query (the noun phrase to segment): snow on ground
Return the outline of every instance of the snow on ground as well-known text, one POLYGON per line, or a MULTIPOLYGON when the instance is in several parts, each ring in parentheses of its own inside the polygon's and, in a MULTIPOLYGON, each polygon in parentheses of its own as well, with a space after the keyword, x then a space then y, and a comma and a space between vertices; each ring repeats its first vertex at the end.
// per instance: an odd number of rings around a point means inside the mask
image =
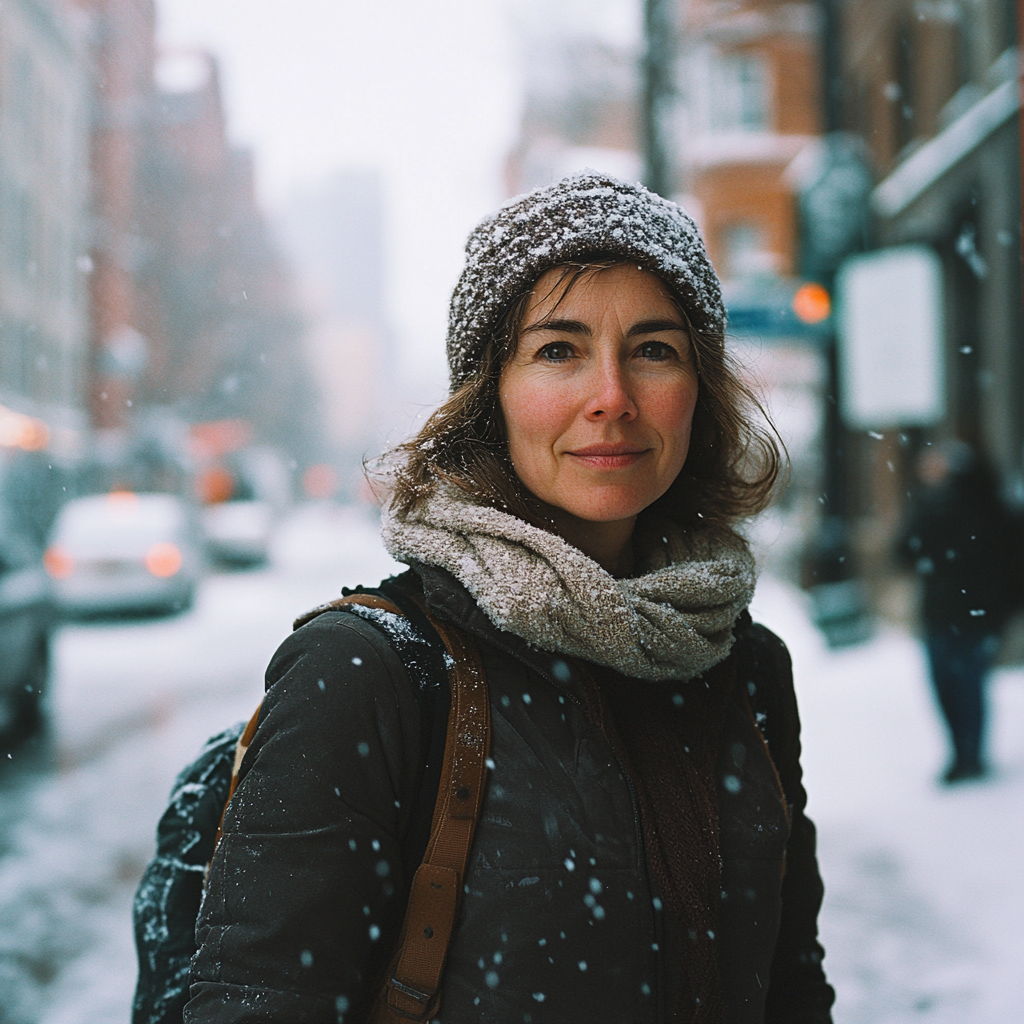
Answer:
MULTIPOLYGON (((263 668, 296 614, 337 594, 341 584, 373 583, 396 568, 381 548, 369 515, 322 505, 299 510, 281 529, 268 570, 209 577, 192 612, 170 619, 70 626, 63 629, 57 643, 51 736, 0 767, 0 1023, 14 1024, 122 1024, 128 1020, 135 968, 129 905, 173 777, 211 733, 250 714, 261 696, 263 668)), ((830 977, 838 990, 837 1023, 1010 1024, 1024 1021, 1024 942, 1021 858, 1024 835, 1024 671, 1000 671, 993 684, 995 779, 948 792, 933 782, 944 760, 943 741, 927 690, 922 653, 913 638, 892 631, 857 649, 830 653, 810 625, 799 592, 770 578, 760 584, 753 612, 787 640, 793 653, 804 724, 805 767, 827 890, 821 925, 830 977)))
POLYGON ((945 742, 928 687, 923 647, 907 634, 885 630, 867 645, 831 653, 808 621, 802 594, 770 578, 760 583, 751 612, 781 635, 791 648, 802 717, 805 779, 810 796, 809 811, 819 828, 819 853, 827 890, 821 923, 828 976, 837 990, 836 1021, 842 1024, 947 1024, 1013 1024, 1024 1021, 1024 859, 1024 670, 997 671, 991 684, 993 780, 946 790, 935 782, 946 757, 945 742))
POLYGON ((249 717, 262 696, 264 668, 296 615, 339 594, 342 584, 374 583, 400 568, 382 550, 371 516, 348 510, 312 506, 292 517, 278 535, 270 569, 212 576, 203 583, 195 608, 180 617, 63 627, 56 643, 50 737, 36 749, 15 751, 0 780, 0 1022, 6 1024, 123 1024, 128 1021, 135 969, 130 920, 131 899, 143 868, 153 851, 155 825, 164 808, 173 778, 212 733, 235 721, 249 717))

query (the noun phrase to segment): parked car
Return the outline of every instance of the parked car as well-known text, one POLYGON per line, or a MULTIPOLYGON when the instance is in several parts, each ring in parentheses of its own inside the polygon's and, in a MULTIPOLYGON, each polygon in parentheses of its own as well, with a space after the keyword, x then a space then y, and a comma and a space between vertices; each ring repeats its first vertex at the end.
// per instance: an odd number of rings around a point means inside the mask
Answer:
POLYGON ((208 551, 211 557, 227 564, 240 566, 261 565, 267 561, 274 516, 272 506, 267 501, 238 499, 211 505, 203 510, 202 523, 208 551))
POLYGON ((274 449, 256 446, 240 449, 207 464, 198 475, 196 482, 197 493, 204 505, 202 523, 208 551, 211 558, 227 565, 248 566, 264 564, 268 559, 273 526, 291 499, 290 475, 283 456, 274 449))
POLYGON ((55 620, 50 582, 43 568, 41 548, 35 540, 7 517, 0 521, 0 737, 25 736, 35 730, 41 719, 41 706, 49 675, 50 657, 50 636, 55 620))
POLYGON ((62 508, 54 524, 43 562, 53 582, 57 605, 63 614, 73 616, 183 610, 190 606, 203 569, 202 547, 190 507, 173 494, 115 492, 72 499, 62 508))

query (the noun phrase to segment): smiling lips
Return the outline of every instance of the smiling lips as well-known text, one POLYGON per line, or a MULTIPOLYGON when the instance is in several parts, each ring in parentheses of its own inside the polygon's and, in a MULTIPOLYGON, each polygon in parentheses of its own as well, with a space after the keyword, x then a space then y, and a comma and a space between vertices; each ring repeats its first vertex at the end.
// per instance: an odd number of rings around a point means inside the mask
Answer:
POLYGON ((648 447, 626 443, 603 443, 586 446, 566 453, 593 469, 619 469, 631 467, 652 449, 648 447))

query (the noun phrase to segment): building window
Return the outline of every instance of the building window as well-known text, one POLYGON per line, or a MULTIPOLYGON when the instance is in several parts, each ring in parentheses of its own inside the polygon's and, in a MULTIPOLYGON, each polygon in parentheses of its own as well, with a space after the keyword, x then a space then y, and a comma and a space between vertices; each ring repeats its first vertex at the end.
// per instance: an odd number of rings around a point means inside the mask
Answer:
POLYGON ((719 131, 763 131, 769 128, 769 75, 765 60, 760 55, 752 53, 734 53, 716 56, 711 64, 710 99, 711 127, 719 131))

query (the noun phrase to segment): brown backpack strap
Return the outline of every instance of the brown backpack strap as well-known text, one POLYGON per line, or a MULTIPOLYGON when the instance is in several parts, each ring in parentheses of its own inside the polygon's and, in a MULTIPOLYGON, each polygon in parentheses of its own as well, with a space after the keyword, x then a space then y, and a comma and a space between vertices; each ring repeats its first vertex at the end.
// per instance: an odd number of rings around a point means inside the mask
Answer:
POLYGON ((373 594, 356 592, 317 606, 295 619, 293 625, 293 630, 297 630, 323 613, 342 608, 348 605, 359 605, 389 612, 404 617, 404 612, 397 606, 384 598, 373 594))
POLYGON ((228 806, 235 792, 239 779, 240 766, 256 732, 262 705, 262 700, 251 717, 236 745, 231 777, 228 796, 223 809, 211 855, 211 860, 219 845, 222 838, 224 820, 228 806))
MULTIPOLYGON (((443 762, 430 835, 424 857, 412 880, 406 912, 396 950, 371 1015, 370 1024, 428 1020, 437 1012, 441 979, 454 926, 473 837, 482 805, 490 743, 490 710, 485 673, 478 649, 462 631, 441 622, 424 609, 429 621, 441 639, 451 659, 449 670, 451 700, 443 762)), ((373 594, 354 593, 316 607, 294 621, 295 630, 322 614, 354 603, 404 616, 401 608, 373 594)), ((225 813, 237 786, 241 764, 257 730, 261 704, 251 718, 237 744, 228 799, 223 811, 214 849, 220 844, 225 813)))
POLYGON ((485 672, 477 647, 459 630, 436 620, 428 611, 428 618, 444 643, 452 661, 449 669, 451 704, 442 771, 430 836, 424 858, 413 878, 397 950, 390 963, 387 978, 370 1017, 371 1024, 412 1020, 427 1021, 438 1012, 441 979, 451 939, 474 833, 482 804, 490 742, 490 711, 485 672))

